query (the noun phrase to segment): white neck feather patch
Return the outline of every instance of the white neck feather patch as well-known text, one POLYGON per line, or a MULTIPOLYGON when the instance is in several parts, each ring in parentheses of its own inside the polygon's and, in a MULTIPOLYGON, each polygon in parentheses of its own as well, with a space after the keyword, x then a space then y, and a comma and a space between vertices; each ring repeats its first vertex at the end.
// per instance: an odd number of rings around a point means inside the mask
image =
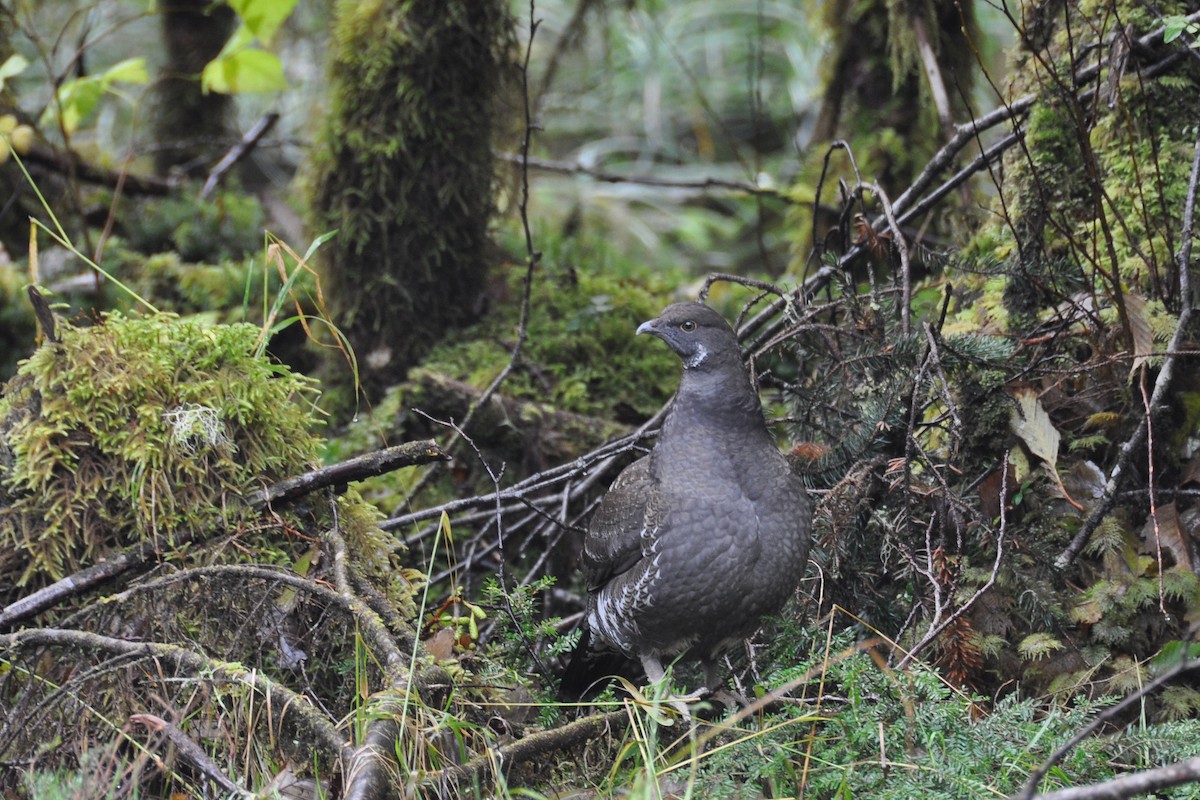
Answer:
POLYGON ((708 358, 708 350, 702 345, 698 345, 695 353, 683 362, 686 369, 691 369, 696 367, 703 363, 708 358))

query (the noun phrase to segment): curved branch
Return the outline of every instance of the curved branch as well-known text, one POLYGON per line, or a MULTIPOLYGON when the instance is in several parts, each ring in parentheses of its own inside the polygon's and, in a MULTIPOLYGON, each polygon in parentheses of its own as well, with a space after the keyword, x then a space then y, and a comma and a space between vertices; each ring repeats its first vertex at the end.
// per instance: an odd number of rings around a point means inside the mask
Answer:
POLYGON ((239 664, 215 660, 177 645, 157 642, 134 642, 82 631, 53 628, 23 630, 9 634, 0 634, 0 650, 20 650, 42 647, 53 647, 80 653, 101 653, 163 660, 200 678, 207 676, 245 685, 269 701, 257 712, 281 724, 285 722, 292 728, 295 738, 279 737, 281 742, 294 741, 294 755, 308 760, 314 749, 334 761, 347 764, 354 751, 338 731, 335 724, 321 715, 307 698, 265 676, 261 671, 244 667, 239 664))
POLYGON ((629 715, 625 708, 603 714, 588 716, 559 727, 529 735, 510 744, 484 753, 461 765, 444 770, 425 779, 420 785, 421 789, 444 793, 453 786, 464 783, 468 785, 475 781, 484 782, 492 777, 497 766, 502 770, 516 764, 544 757, 553 752, 573 747, 607 734, 621 730, 629 724, 629 715))

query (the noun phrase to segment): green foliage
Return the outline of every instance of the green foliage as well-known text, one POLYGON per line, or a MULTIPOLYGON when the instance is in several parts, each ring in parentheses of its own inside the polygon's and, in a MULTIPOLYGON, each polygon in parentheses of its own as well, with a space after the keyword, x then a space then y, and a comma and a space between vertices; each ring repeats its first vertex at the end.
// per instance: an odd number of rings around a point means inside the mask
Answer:
POLYGON ((519 585, 506 592, 495 578, 486 579, 483 589, 484 603, 491 608, 494 618, 498 621, 497 634, 492 641, 491 655, 511 665, 523 663, 532 647, 544 645, 548 654, 555 657, 569 651, 578 639, 578 631, 563 637, 559 631, 560 617, 543 617, 536 598, 557 583, 555 576, 543 576, 528 584, 519 585))
POLYGON ((205 66, 201 73, 202 90, 233 94, 281 90, 288 87, 279 57, 260 47, 270 42, 278 28, 290 14, 298 0, 233 0, 229 4, 243 21, 216 57, 205 66))
MULTIPOLYGON (((594 244, 587 270, 576 266, 571 249, 548 248, 533 291, 527 341, 518 370, 507 379, 502 390, 509 396, 549 402, 559 410, 609 417, 624 407, 643 417, 654 413, 673 392, 679 376, 677 361, 665 348, 651 346, 633 334, 638 324, 657 315, 668 302, 671 275, 630 274, 600 242, 579 242, 572 247, 583 250, 594 244)), ((423 363, 425 367, 483 389, 509 362, 520 310, 510 303, 434 349, 423 363)), ((509 292, 520 293, 524 271, 515 265, 508 272, 509 292)))
POLYGON ((176 531, 203 533, 218 525, 232 526, 249 512, 239 500, 262 483, 306 470, 315 460, 318 445, 311 416, 299 402, 313 394, 311 382, 254 353, 260 331, 252 325, 211 326, 170 316, 128 317, 114 312, 89 329, 60 323, 61 344, 43 346, 24 362, 0 401, 0 538, 5 545, 0 574, 19 585, 56 579, 120 547, 159 537, 169 542, 176 531))
MULTIPOLYGON (((982 700, 955 693, 933 672, 921 667, 902 674, 882 670, 863 652, 830 660, 827 672, 821 673, 822 653, 814 651, 793 668, 770 677, 769 683, 810 672, 809 690, 825 692, 817 721, 803 713, 811 704, 789 706, 767 715, 756 727, 721 750, 704 754, 697 776, 696 796, 723 798, 770 796, 863 797, 903 800, 915 797, 951 800, 967 797, 1006 796, 1017 792, 1033 769, 1108 704, 1082 700, 1053 706, 1011 695, 989 708, 982 700)), ((1200 729, 1197 720, 1127 729, 1115 736, 1087 738, 1042 783, 1042 791, 1108 779, 1121 769, 1143 769, 1186 757, 1200 729)), ((850 643, 843 634, 831 646, 835 652, 850 643)))
MULTIPOLYGON (((1200 23, 1189 21, 1184 15, 1173 15, 1161 19, 1164 26, 1163 43, 1171 43, 1185 32, 1194 37, 1200 34, 1200 23)), ((1193 41, 1189 46, 1193 48, 1197 47, 1200 43, 1193 41)))
POLYGON ((40 121, 42 127, 56 128, 60 125, 69 134, 74 133, 90 117, 105 95, 122 96, 118 88, 122 85, 145 85, 150 81, 145 58, 140 56, 126 59, 100 71, 65 81, 57 88, 56 102, 47 105, 40 121))
POLYGON ((173 252, 183 261, 215 263, 228 259, 240 259, 262 250, 264 241, 264 215, 258 200, 252 195, 237 191, 221 191, 211 201, 199 201, 188 195, 174 195, 159 199, 142 201, 137 209, 124 217, 125 237, 132 248, 146 254, 173 252))

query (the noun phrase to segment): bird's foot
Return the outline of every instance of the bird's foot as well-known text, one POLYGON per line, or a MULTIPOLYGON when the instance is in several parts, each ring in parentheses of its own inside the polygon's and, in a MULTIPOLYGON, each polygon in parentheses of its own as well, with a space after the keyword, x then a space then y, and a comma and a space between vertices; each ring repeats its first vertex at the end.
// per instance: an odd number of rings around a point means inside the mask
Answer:
POLYGON ((707 698, 720 703, 728 709, 744 709, 749 707, 751 703, 744 695, 722 687, 710 691, 707 698))

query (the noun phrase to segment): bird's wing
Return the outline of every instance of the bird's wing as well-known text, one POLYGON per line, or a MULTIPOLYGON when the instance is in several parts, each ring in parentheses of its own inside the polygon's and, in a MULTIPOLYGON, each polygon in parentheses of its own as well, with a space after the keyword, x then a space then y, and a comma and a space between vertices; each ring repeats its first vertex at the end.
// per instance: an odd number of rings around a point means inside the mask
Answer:
POLYGON ((645 548, 649 546, 646 532, 656 529, 660 519, 659 486, 649 470, 650 457, 645 457, 630 465, 619 475, 593 515, 584 544, 582 563, 589 591, 598 588, 631 569, 646 556, 645 548))

